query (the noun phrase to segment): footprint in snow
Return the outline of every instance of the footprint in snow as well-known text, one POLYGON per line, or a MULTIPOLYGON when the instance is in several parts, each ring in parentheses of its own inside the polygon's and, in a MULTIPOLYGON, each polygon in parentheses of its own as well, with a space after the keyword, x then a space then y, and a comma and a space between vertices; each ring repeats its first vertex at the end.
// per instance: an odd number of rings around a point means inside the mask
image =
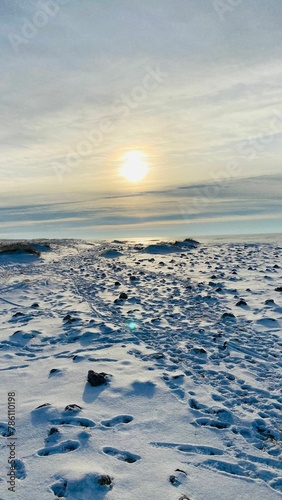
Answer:
POLYGON ((26 478, 26 472, 25 465, 23 461, 19 459, 15 459, 13 463, 13 465, 15 469, 15 474, 17 479, 22 480, 26 478))
POLYGON ((101 421, 101 424, 106 427, 114 427, 120 424, 127 424, 133 421, 133 417, 129 415, 120 415, 108 420, 101 421))
POLYGON ((13 435, 14 433, 12 429, 8 425, 4 423, 0 423, 0 435, 4 437, 9 437, 13 435))
POLYGON ((184 374, 178 374, 170 376, 166 373, 163 375, 163 379, 166 384, 171 390, 171 392, 178 400, 183 401, 185 398, 185 392, 180 386, 183 384, 185 376, 184 374))
POLYGON ((51 489, 56 497, 57 498, 66 498, 64 497, 78 498, 77 495, 78 491, 80 494, 79 498, 83 498, 99 500, 104 500, 107 490, 112 489, 113 485, 113 478, 106 474, 90 473, 88 472, 82 476, 75 479, 70 479, 63 477, 57 477, 58 480, 55 484, 51 485, 51 489))
POLYGON ((142 458, 138 455, 129 452, 123 451, 121 451, 115 448, 109 447, 104 447, 103 450, 104 453, 117 459, 128 463, 134 463, 139 460, 142 458))
POLYGON ((223 455, 224 453, 225 452, 221 449, 210 446, 203 445, 183 444, 176 443, 156 442, 149 443, 153 446, 157 447, 166 448, 174 448, 183 453, 193 454, 208 455, 223 455))
POLYGON ((48 446, 36 452, 40 456, 48 456, 54 454, 59 454, 68 453, 74 451, 79 448, 80 444, 79 441, 73 440, 66 440, 54 446, 48 446))
POLYGON ((46 437, 45 440, 45 444, 49 446, 52 443, 57 443, 62 437, 62 435, 59 430, 55 427, 51 427, 48 433, 47 439, 46 437))
POLYGON ((169 481, 174 487, 178 487, 184 483, 187 479, 187 474, 184 470, 178 469, 176 469, 174 474, 169 476, 169 481))
POLYGON ((196 424, 201 426, 205 426, 212 427, 219 429, 226 429, 230 427, 230 423, 214 419, 211 419, 203 417, 204 418, 200 418, 196 419, 195 420, 192 424, 196 424))
POLYGON ((95 422, 91 420, 86 418, 74 417, 67 417, 67 416, 61 419, 53 419, 52 418, 51 423, 57 425, 70 425, 75 426, 90 427, 94 427, 96 426, 95 422))

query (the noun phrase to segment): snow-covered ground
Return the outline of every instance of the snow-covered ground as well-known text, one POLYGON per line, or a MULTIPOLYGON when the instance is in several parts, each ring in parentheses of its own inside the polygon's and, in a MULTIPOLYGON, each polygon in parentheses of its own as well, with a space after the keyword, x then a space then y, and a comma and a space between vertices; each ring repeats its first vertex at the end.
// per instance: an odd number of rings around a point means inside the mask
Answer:
POLYGON ((245 500, 282 498, 282 395, 281 391, 282 301, 282 264, 281 259, 282 237, 274 242, 230 243, 204 241, 198 246, 130 242, 50 241, 51 249, 42 250, 41 255, 0 255, 0 303, 1 325, 0 350, 1 394, 0 435, 0 499, 48 500, 54 498, 89 500, 111 499, 116 500, 245 500), (12 441, 16 442, 16 492, 8 491, 9 446, 12 441), (8 428, 8 393, 15 393, 16 405, 15 434, 8 428), (108 373, 107 383, 93 388, 87 381, 88 370, 108 373), (128 298, 119 298, 123 292, 128 298))

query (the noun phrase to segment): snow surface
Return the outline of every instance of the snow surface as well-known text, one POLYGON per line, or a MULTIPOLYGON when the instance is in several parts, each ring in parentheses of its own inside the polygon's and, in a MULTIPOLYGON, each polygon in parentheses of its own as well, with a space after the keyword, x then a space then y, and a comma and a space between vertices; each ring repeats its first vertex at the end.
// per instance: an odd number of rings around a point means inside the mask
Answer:
POLYGON ((51 250, 42 253, 41 257, 18 255, 0 257, 1 370, 0 462, 0 499, 48 500, 52 498, 134 500, 216 500, 279 499, 282 492, 282 428, 281 359, 282 293, 274 289, 282 286, 281 240, 276 242, 240 243, 205 242, 194 248, 188 245, 169 247, 168 242, 99 242, 70 240, 50 241, 51 250), (16 494, 7 490, 7 394, 15 390, 17 402, 16 418, 17 460, 16 494), (92 388, 87 381, 88 370, 107 373, 110 379, 106 385, 92 388), (128 299, 119 298, 121 292, 127 293, 128 299))

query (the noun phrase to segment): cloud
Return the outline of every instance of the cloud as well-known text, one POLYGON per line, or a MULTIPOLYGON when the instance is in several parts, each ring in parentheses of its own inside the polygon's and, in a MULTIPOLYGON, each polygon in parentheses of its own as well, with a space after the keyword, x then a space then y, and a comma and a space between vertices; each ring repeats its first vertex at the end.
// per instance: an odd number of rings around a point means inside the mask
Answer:
POLYGON ((232 179, 222 184, 206 183, 177 187, 172 189, 149 191, 130 195, 110 196, 105 193, 99 197, 86 200, 76 200, 58 203, 52 202, 39 205, 29 204, 16 207, 10 207, 4 206, 0 208, 0 226, 2 234, 19 234, 23 235, 27 232, 34 235, 47 234, 51 232, 53 236, 63 234, 71 238, 74 233, 79 237, 90 237, 94 230, 96 238, 103 237, 105 232, 112 231, 116 234, 125 229, 134 233, 142 231, 145 236, 153 226, 156 234, 161 234, 164 226, 169 233, 173 233, 177 229, 183 231, 187 224, 194 225, 199 233, 206 231, 205 225, 210 224, 216 225, 222 223, 237 223, 241 221, 252 222, 261 229, 271 222, 275 233, 277 224, 281 224, 282 214, 282 197, 280 187, 282 180, 281 176, 266 176, 241 179, 232 179))
MULTIPOLYGON (((80 227, 87 221, 107 226, 111 224, 160 223, 178 219, 179 205, 184 199, 191 221, 195 210, 207 221, 211 212, 214 218, 225 209, 229 216, 236 216, 239 200, 251 217, 257 200, 263 200, 263 213, 276 215, 278 210, 275 201, 280 199, 275 182, 255 180, 267 171, 274 176, 281 171, 282 95, 281 85, 282 69, 280 58, 282 4, 276 0, 244 0, 220 17, 213 1, 207 0, 127 0, 102 2, 95 0, 42 0, 41 7, 38 1, 1 1, 2 35, 0 42, 0 61, 3 77, 0 83, 1 141, 0 196, 5 205, 25 204, 27 197, 40 204, 39 198, 53 201, 46 207, 40 206, 38 220, 30 219, 33 225, 45 221, 58 227, 69 213, 69 224, 74 223, 81 209, 80 227), (144 186, 146 193, 131 195, 118 175, 118 160, 122 150, 137 147, 150 152, 151 171, 144 186), (78 162, 69 169, 68 158, 75 153, 87 136, 97 130, 104 119, 111 120, 112 130, 93 146, 88 155, 80 155, 78 162), (159 67, 164 76, 161 82, 132 106, 124 105, 144 80, 149 67, 159 67), (234 161, 241 167, 237 180, 211 194, 210 181, 234 161), (59 205, 60 200, 83 200, 75 208, 59 205), (38 24, 42 8, 47 16, 41 28, 38 24), (16 35, 24 39, 16 48, 12 41, 16 35), (94 212, 87 205, 92 193, 94 212), (201 210, 197 198, 206 198, 201 210), (253 179, 243 182, 238 178, 243 176, 253 179), (209 212, 205 205, 212 203, 214 208, 209 212), (55 6, 54 14, 46 14, 50 8, 55 6), (134 206, 128 219, 130 202, 134 206), (108 199, 100 197, 107 191, 108 199)), ((1 223, 29 219, 27 207, 22 213, 6 211, 1 223)))

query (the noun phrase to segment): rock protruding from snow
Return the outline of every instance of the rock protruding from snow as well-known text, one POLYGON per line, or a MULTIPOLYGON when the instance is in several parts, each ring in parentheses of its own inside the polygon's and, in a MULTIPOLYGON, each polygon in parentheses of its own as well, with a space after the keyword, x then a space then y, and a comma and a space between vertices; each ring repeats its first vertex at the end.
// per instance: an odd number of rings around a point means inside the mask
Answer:
POLYGON ((87 380, 90 385, 94 387, 96 387, 107 383, 108 381, 108 375, 105 373, 104 372, 98 373, 92 370, 89 370, 88 373, 87 380))

